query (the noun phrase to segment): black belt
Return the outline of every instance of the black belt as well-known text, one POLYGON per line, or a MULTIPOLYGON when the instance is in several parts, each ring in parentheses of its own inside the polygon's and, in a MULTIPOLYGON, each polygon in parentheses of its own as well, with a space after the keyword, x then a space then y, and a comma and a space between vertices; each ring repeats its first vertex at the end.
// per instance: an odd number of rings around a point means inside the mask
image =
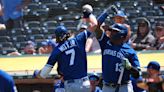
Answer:
POLYGON ((119 85, 124 85, 129 83, 129 81, 125 81, 125 82, 120 83, 122 84, 110 83, 106 83, 105 81, 104 85, 106 86, 115 88, 119 85))
POLYGON ((76 81, 73 79, 71 80, 67 80, 67 83, 74 83, 76 81))
MULTIPOLYGON (((65 80, 68 82, 66 83, 75 83, 76 80, 81 80, 79 79, 73 79, 69 80, 65 80)), ((83 81, 83 82, 90 79, 87 78, 89 77, 84 77, 80 79, 83 81)))

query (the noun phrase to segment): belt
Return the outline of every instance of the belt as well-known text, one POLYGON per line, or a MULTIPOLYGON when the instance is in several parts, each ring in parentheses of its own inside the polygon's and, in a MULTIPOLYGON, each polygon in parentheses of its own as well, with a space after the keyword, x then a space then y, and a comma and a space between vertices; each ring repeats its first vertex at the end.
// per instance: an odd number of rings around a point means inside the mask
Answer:
POLYGON ((106 83, 105 81, 104 85, 106 86, 115 88, 119 85, 125 85, 129 83, 129 81, 125 81, 125 82, 120 83, 122 84, 110 83, 106 83))
POLYGON ((67 83, 74 83, 76 81, 73 79, 71 80, 67 80, 67 83))
POLYGON ((89 80, 88 77, 84 77, 80 79, 74 79, 66 80, 67 83, 75 83, 75 81, 82 80, 83 82, 89 80))

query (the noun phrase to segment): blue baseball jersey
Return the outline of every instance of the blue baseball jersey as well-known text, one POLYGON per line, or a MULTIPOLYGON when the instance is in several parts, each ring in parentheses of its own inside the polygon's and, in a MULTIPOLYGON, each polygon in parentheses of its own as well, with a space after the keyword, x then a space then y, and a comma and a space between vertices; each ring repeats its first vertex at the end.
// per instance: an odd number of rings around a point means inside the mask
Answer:
POLYGON ((15 92, 15 86, 13 78, 5 72, 1 70, 0 71, 0 92, 15 92))
POLYGON ((14 19, 15 19, 19 17, 23 16, 23 14, 22 10, 17 10, 17 6, 21 5, 23 1, 24 0, 2 0, 2 4, 4 7, 4 13, 3 17, 4 21, 7 21, 9 18, 14 19))
POLYGON ((86 30, 80 33, 76 36, 75 37, 68 40, 62 43, 59 43, 58 46, 55 47, 52 52, 48 60, 47 65, 49 65, 53 67, 56 62, 58 62, 59 70, 59 71, 63 73, 64 77, 64 80, 74 79, 83 78, 81 77, 87 76, 87 59, 85 50, 85 46, 87 38, 90 36, 91 32, 88 31, 86 30))
MULTIPOLYGON (((110 83, 117 83, 117 82, 119 78, 119 76, 123 67, 122 64, 122 60, 123 58, 127 58, 134 67, 140 67, 140 64, 137 56, 135 51, 126 43, 124 43, 120 45, 112 45, 110 41, 110 38, 106 36, 106 35, 103 31, 103 33, 100 39, 99 40, 100 45, 102 52, 101 51, 102 55, 102 75, 105 82, 110 83)), ((130 80, 130 71, 126 69, 124 69, 124 73, 123 75, 122 82, 124 82, 130 80)))

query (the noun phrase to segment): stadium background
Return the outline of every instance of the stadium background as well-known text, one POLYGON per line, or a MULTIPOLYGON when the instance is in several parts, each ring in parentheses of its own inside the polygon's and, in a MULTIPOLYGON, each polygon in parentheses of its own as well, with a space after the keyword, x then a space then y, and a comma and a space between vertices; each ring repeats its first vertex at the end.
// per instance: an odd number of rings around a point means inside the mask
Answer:
MULTIPOLYGON (((54 28, 58 25, 64 25, 70 30, 74 32, 79 21, 81 14, 81 6, 87 3, 92 5, 94 9, 94 14, 98 16, 102 11, 104 9, 109 5, 114 4, 121 10, 125 11, 128 17, 128 24, 130 24, 134 34, 137 27, 137 19, 140 17, 146 17, 150 21, 152 30, 154 27, 154 22, 158 20, 164 21, 164 10, 162 10, 161 6, 164 6, 164 1, 162 0, 105 0, 69 0, 71 1, 65 0, 32 0, 32 2, 25 8, 24 13, 25 14, 24 18, 24 24, 23 28, 16 28, 9 32, 9 31, 2 30, 0 34, 0 55, 1 53, 0 60, 1 64, 0 65, 0 69, 4 70, 13 76, 16 82, 19 92, 32 92, 32 90, 37 89, 41 90, 41 92, 51 92, 53 84, 53 78, 56 73, 56 66, 53 70, 47 80, 40 80, 32 78, 32 74, 34 69, 41 69, 46 62, 49 55, 23 55, 18 57, 6 56, 6 54, 15 50, 16 48, 20 53, 28 40, 34 40, 39 48, 41 42, 46 39, 52 38, 52 33, 54 32, 54 28)), ((155 60, 160 62, 162 68, 162 72, 164 72, 164 67, 163 69, 164 64, 163 59, 164 61, 164 51, 141 51, 143 52, 138 52, 138 56, 141 64, 142 69, 145 73, 145 69, 143 67, 147 65, 150 60, 155 60)), ((99 54, 95 54, 89 53, 88 56, 88 67, 89 73, 95 71, 101 73, 101 57, 99 54)), ((108 17, 106 23, 113 24, 108 17)), ((109 17, 113 16, 113 12, 111 12, 109 17)))

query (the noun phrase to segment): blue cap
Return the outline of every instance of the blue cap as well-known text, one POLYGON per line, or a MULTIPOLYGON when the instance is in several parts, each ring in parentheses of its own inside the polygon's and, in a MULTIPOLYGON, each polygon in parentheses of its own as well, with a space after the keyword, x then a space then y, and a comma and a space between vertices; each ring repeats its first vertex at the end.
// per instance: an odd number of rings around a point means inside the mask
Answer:
POLYGON ((89 80, 94 80, 95 81, 99 80, 99 75, 97 73, 93 73, 89 76, 89 80))
POLYGON ((126 18, 127 17, 123 11, 118 11, 116 15, 114 16, 118 16, 126 18))
POLYGON ((160 71, 160 64, 159 63, 155 61, 151 61, 151 63, 150 61, 147 67, 149 69, 153 69, 159 71, 160 71))

